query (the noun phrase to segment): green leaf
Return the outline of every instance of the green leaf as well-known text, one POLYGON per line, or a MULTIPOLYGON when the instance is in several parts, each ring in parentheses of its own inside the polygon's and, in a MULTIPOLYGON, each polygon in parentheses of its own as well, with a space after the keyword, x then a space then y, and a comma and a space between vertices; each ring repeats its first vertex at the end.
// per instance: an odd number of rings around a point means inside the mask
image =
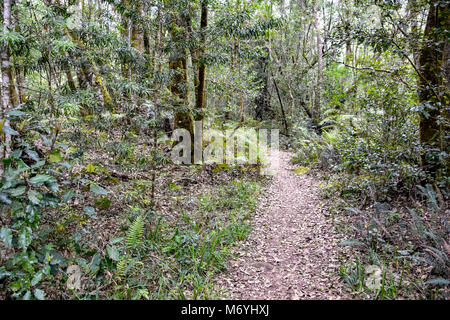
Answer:
POLYGON ((13 189, 9 189, 8 192, 11 196, 16 197, 17 197, 25 193, 26 188, 25 186, 21 186, 13 189))
POLYGON ((34 190, 29 190, 28 193, 28 199, 34 204, 39 204, 42 198, 42 195, 38 192, 34 190))
POLYGON ((10 158, 3 158, 2 161, 4 163, 5 167, 9 167, 11 165, 12 161, 12 159, 10 158))
POLYGON ((55 192, 55 193, 59 191, 59 185, 56 180, 51 180, 53 181, 46 182, 45 184, 51 191, 55 192))
POLYGON ((45 162, 46 161, 43 160, 39 161, 32 165, 31 168, 34 169, 42 167, 44 164, 45 166, 45 162))
POLYGON ((19 159, 17 159, 16 161, 15 159, 17 166, 17 168, 20 172, 30 169, 30 168, 26 163, 25 164, 23 160, 19 159))
POLYGON ((106 197, 100 197, 95 199, 94 198, 94 202, 95 206, 101 209, 108 209, 111 205, 111 200, 106 197))
POLYGON ((0 280, 4 280, 3 279, 10 276, 11 274, 10 272, 6 271, 7 270, 3 267, 0 267, 0 280))
POLYGON ((40 157, 39 157, 38 153, 32 150, 27 149, 26 148, 25 153, 27 153, 30 158, 36 162, 40 161, 40 157))
POLYGON ((54 178, 52 176, 44 174, 39 174, 41 175, 37 175, 30 179, 30 182, 33 184, 37 184, 35 185, 41 184, 45 182, 54 180, 54 178))
POLYGON ((88 215, 91 218, 96 218, 95 214, 96 216, 95 209, 93 207, 87 206, 88 207, 84 207, 83 210, 87 216, 88 215))
POLYGON ((2 128, 2 132, 3 132, 10 135, 19 135, 19 132, 15 131, 15 130, 8 126, 4 125, 2 128))
POLYGON ((12 110, 11 110, 6 113, 10 116, 21 116, 26 115, 26 113, 16 109, 12 110))
POLYGON ((89 265, 89 270, 92 274, 96 274, 100 268, 101 259, 101 255, 98 253, 96 253, 93 257, 89 265))
POLYGON ((25 300, 30 300, 31 298, 31 292, 29 291, 27 291, 24 295, 22 299, 25 300))
POLYGON ((67 202, 71 200, 72 198, 76 196, 76 193, 71 190, 68 190, 62 197, 63 202, 67 202))
POLYGON ((95 169, 94 165, 90 164, 89 163, 86 167, 86 171, 89 173, 93 173, 95 170, 95 169))
POLYGON ((5 226, 0 229, 0 239, 5 243, 8 248, 11 248, 12 246, 12 241, 13 237, 12 234, 12 230, 5 226))
POLYGON ((449 285, 450 283, 450 281, 443 278, 433 278, 435 279, 431 279, 425 282, 425 284, 430 285, 449 285))
POLYGON ((10 285, 10 288, 15 292, 21 289, 22 286, 19 280, 14 282, 13 281, 10 285))
POLYGON ((43 278, 43 274, 42 270, 36 273, 31 281, 31 285, 34 286, 38 284, 42 279, 43 278))
POLYGON ((19 232, 18 244, 20 248, 25 249, 29 246, 32 240, 32 229, 29 227, 23 227, 19 232))
POLYGON ((99 186, 96 184, 91 184, 90 187, 90 191, 97 195, 107 195, 108 191, 103 188, 99 186))
POLYGON ((107 246, 106 250, 109 257, 111 259, 114 261, 119 261, 119 252, 117 248, 113 246, 107 246))
POLYGON ((120 237, 116 238, 110 241, 110 244, 113 244, 111 245, 116 244, 122 242, 125 238, 123 237, 120 237))
POLYGON ((366 246, 366 244, 360 241, 356 240, 346 240, 341 242, 340 241, 339 246, 366 246))
POLYGON ((36 299, 41 300, 45 300, 45 295, 43 291, 39 289, 35 289, 34 292, 34 297, 35 295, 36 299))
POLYGON ((60 150, 56 150, 49 154, 48 159, 50 163, 54 163, 59 162, 63 160, 63 158, 61 154, 60 150))
POLYGON ((0 201, 8 205, 12 203, 12 202, 8 197, 8 195, 4 192, 0 192, 0 201))

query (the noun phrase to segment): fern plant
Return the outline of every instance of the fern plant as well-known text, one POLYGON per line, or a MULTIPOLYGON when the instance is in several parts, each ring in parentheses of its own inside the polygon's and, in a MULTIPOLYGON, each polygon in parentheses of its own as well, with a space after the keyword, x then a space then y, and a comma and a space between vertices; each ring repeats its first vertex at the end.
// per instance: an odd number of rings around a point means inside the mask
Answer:
POLYGON ((139 215, 131 225, 127 233, 126 238, 126 247, 130 249, 134 249, 141 245, 144 233, 144 223, 143 216, 139 215))
POLYGON ((124 299, 129 299, 130 297, 134 299, 139 299, 143 297, 148 299, 149 296, 148 291, 145 286, 144 276, 142 273, 144 262, 141 261, 145 251, 145 245, 143 240, 144 234, 144 219, 143 215, 139 215, 130 226, 125 236, 124 243, 118 250, 120 253, 117 259, 115 277, 117 281, 115 288, 115 298, 124 299))

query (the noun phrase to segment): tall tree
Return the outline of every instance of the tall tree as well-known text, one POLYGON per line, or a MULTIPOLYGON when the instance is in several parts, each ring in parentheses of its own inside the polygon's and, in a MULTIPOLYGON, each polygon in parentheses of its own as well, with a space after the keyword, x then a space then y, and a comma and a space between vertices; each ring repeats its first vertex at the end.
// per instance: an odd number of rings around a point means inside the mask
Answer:
POLYGON ((431 174, 436 174, 440 164, 437 155, 437 151, 444 150, 446 144, 446 135, 443 130, 443 124, 441 118, 443 115, 443 107, 449 105, 449 93, 448 88, 445 84, 445 79, 444 61, 446 48, 448 41, 446 34, 450 28, 450 9, 446 1, 436 0, 430 0, 429 5, 428 14, 424 34, 424 40, 420 51, 419 62, 420 73, 418 90, 419 100, 424 109, 420 114, 419 131, 420 141, 425 149, 425 153, 421 156, 422 165, 426 167, 431 174))
MULTIPOLYGON (((195 121, 201 121, 201 127, 196 127, 196 130, 201 130, 201 143, 198 147, 202 150, 203 142, 203 121, 204 119, 203 112, 206 106, 206 63, 205 59, 206 51, 206 29, 208 25, 208 0, 202 0, 201 5, 200 37, 200 45, 198 57, 197 68, 198 72, 196 92, 196 101, 195 105, 196 111, 195 121)), ((200 134, 198 131, 196 134, 200 134)))
POLYGON ((189 17, 184 12, 175 17, 175 22, 169 27, 169 31, 171 34, 174 48, 169 58, 169 68, 172 74, 171 84, 169 88, 176 99, 175 105, 177 110, 176 109, 174 120, 174 129, 187 129, 191 135, 191 147, 194 148, 194 124, 189 107, 188 82, 188 77, 187 54, 185 44, 187 40, 188 26, 191 22, 189 17))

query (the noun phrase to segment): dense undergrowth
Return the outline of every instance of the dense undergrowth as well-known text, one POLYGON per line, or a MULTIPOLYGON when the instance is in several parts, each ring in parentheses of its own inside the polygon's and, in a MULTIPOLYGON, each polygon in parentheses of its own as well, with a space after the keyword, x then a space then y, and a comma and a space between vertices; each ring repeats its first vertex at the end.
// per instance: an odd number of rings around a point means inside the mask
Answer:
POLYGON ((299 138, 296 145, 298 151, 294 157, 293 162, 318 169, 324 180, 322 185, 323 195, 331 200, 332 205, 330 209, 339 231, 347 234, 348 240, 341 244, 353 247, 354 257, 353 261, 343 261, 340 273, 342 278, 354 291, 355 297, 377 299, 409 299, 413 298, 434 299, 448 299, 450 279, 450 254, 449 237, 450 231, 447 180, 446 174, 432 182, 428 178, 427 173, 420 165, 418 157, 418 145, 411 131, 415 123, 413 118, 408 121, 399 121, 389 127, 384 125, 384 120, 365 115, 361 120, 366 126, 349 126, 349 118, 356 122, 358 118, 338 115, 333 118, 337 122, 319 135, 304 128, 299 130, 299 138), (401 139, 398 138, 398 132, 404 132, 401 139))
POLYGON ((14 210, 2 221, 1 240, 0 290, 2 298, 13 299, 202 299, 216 297, 221 293, 213 289, 212 275, 223 270, 230 255, 229 248, 245 238, 250 229, 248 219, 254 211, 262 180, 257 167, 220 165, 192 166, 175 166, 169 162, 167 140, 160 138, 157 149, 153 149, 152 139, 145 135, 136 133, 133 125, 125 127, 120 117, 94 117, 83 119, 83 124, 69 121, 59 124, 56 131, 46 129, 45 122, 30 118, 24 111, 11 112, 12 124, 18 116, 29 121, 21 134, 34 143, 17 143, 7 165, 1 189, 2 201, 14 210), (38 128, 47 134, 29 137, 38 128))

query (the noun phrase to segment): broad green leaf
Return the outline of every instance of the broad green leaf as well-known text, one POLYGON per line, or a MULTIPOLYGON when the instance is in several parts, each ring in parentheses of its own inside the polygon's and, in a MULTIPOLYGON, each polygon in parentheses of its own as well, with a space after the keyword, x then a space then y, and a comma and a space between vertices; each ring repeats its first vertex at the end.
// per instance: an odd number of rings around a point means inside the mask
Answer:
POLYGON ((45 295, 43 291, 39 289, 35 289, 34 292, 34 297, 35 295, 36 299, 41 300, 45 300, 45 295))
POLYGON ((71 190, 68 190, 62 197, 63 202, 67 202, 71 200, 75 195, 76 197, 76 193, 71 190))
POLYGON ((90 191, 97 195, 107 195, 108 191, 96 184, 91 184, 90 187, 90 191))
POLYGON ((11 196, 16 197, 17 197, 25 193, 26 189, 26 187, 25 186, 21 186, 13 189, 9 189, 8 192, 11 196))
POLYGON ((3 132, 10 135, 19 135, 19 132, 18 132, 10 127, 5 125, 3 125, 2 129, 2 133, 3 132))
POLYGON ((34 276, 31 281, 31 285, 34 286, 38 284, 42 279, 43 278, 43 274, 42 270, 40 271, 38 271, 34 276))
POLYGON ((95 215, 96 213, 94 208, 89 206, 87 206, 83 208, 83 210, 85 213, 87 215, 92 218, 96 218, 95 215))
POLYGON ((101 259, 101 255, 98 253, 96 253, 93 257, 89 265, 89 270, 92 274, 96 274, 100 268, 101 259))
POLYGON ((26 148, 25 153, 27 153, 30 158, 36 162, 40 161, 40 157, 39 157, 38 153, 32 150, 27 149, 26 148))
POLYGON ((63 160, 63 158, 61 154, 60 150, 56 150, 49 154, 48 159, 50 163, 54 163, 59 162, 63 160))
POLYGON ((11 248, 12 246, 12 238, 13 238, 12 234, 12 230, 5 226, 0 229, 0 239, 5 243, 8 248, 11 248))
POLYGON ((42 195, 38 192, 32 189, 28 191, 28 199, 34 204, 39 204, 42 198, 42 195))
POLYGON ((116 238, 110 241, 110 244, 116 244, 122 242, 124 239, 124 237, 120 237, 116 238))
POLYGON ((6 271, 7 270, 3 267, 0 267, 0 280, 4 280, 3 279, 10 276, 11 274, 10 272, 6 271))
POLYGON ((46 161, 43 160, 39 161, 32 165, 31 168, 34 169, 42 167, 44 164, 45 166, 45 162, 46 161))
POLYGON ((9 112, 7 114, 10 116, 21 116, 26 115, 26 113, 16 109, 14 110, 7 111, 9 112))
POLYGON ((33 184, 41 184, 45 182, 54 180, 54 178, 52 176, 44 174, 40 174, 31 178, 30 181, 33 184))
POLYGON ((32 229, 29 227, 23 227, 19 232, 18 244, 20 248, 25 249, 29 246, 32 240, 32 229))
POLYGON ((17 165, 17 169, 21 171, 21 172, 27 170, 31 168, 26 164, 26 162, 25 164, 23 160, 19 159, 18 159, 16 160, 15 160, 17 165))
POLYGON ((22 299, 25 300, 30 300, 31 298, 31 292, 29 291, 27 291, 24 295, 22 299))
POLYGON ((117 248, 113 246, 107 246, 106 250, 109 257, 111 259, 114 261, 118 261, 119 259, 119 252, 117 248))
POLYGON ((12 202, 8 197, 8 195, 4 192, 0 192, 0 201, 3 203, 8 204, 8 205, 12 203, 12 202))

